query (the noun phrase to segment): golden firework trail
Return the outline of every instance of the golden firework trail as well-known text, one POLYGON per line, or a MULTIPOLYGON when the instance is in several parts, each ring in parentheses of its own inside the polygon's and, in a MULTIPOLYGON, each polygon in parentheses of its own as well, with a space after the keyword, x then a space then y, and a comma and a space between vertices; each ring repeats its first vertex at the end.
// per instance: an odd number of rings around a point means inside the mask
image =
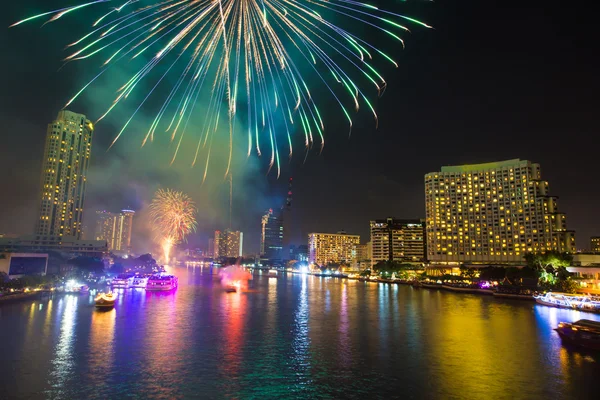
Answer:
POLYGON ((170 250, 175 244, 185 240, 187 235, 196 230, 196 215, 197 209, 191 198, 181 192, 174 191, 169 189, 159 189, 156 193, 150 205, 150 215, 152 219, 152 226, 157 238, 161 243, 166 261, 168 262, 170 250))
POLYGON ((45 17, 52 22, 74 12, 84 12, 101 7, 109 8, 103 15, 90 18, 91 31, 66 46, 73 51, 65 60, 71 61, 93 58, 102 60, 101 70, 68 101, 66 108, 115 64, 138 58, 146 60, 119 89, 113 102, 99 119, 103 119, 133 93, 141 92, 143 99, 134 105, 135 110, 115 137, 113 144, 120 138, 138 112, 153 95, 165 94, 142 141, 143 146, 165 128, 175 146, 172 161, 176 158, 192 115, 200 115, 203 119, 192 165, 198 161, 200 152, 205 152, 204 179, 207 173, 213 141, 222 123, 227 125, 229 148, 225 176, 229 175, 234 137, 244 134, 247 138, 248 156, 254 151, 260 156, 266 147, 270 154, 269 169, 275 165, 280 174, 280 145, 287 147, 289 156, 293 153, 292 136, 295 131, 302 132, 307 150, 317 141, 324 146, 324 124, 321 110, 310 89, 320 98, 329 93, 329 99, 321 104, 338 106, 352 128, 351 111, 365 104, 377 121, 377 115, 364 87, 369 84, 379 96, 385 90, 386 82, 373 64, 376 58, 398 65, 381 47, 362 38, 357 31, 370 30, 381 33, 404 46, 400 33, 409 32, 407 25, 430 26, 410 17, 380 9, 370 4, 349 0, 131 0, 124 1, 98 0, 32 16, 17 22, 13 26, 45 17), (207 101, 208 106, 198 107, 199 98, 207 101), (237 110, 240 104, 245 105, 243 115, 237 110), (167 86, 168 90, 156 90, 161 84, 167 86), (166 83, 174 73, 175 83, 166 83), (240 117, 245 128, 237 127, 240 117), (223 103, 227 105, 227 112, 221 112, 223 103))

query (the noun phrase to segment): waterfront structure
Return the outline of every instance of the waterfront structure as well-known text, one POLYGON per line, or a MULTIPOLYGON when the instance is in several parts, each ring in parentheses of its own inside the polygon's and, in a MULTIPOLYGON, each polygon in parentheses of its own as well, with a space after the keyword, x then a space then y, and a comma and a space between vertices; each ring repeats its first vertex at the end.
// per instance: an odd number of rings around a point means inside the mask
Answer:
POLYGON ((402 263, 423 263, 426 257, 425 252, 425 224, 423 220, 417 219, 402 219, 388 218, 370 221, 371 253, 371 266, 383 261, 396 261, 402 263))
POLYGON ((309 258, 309 254, 308 247, 307 245, 301 245, 297 246, 293 245, 289 245, 289 259, 303 262, 307 262, 309 258))
POLYGON ((360 244, 360 235, 351 235, 344 232, 339 232, 335 234, 327 233, 310 233, 308 236, 309 262, 321 266, 325 266, 330 263, 349 264, 355 261, 356 257, 356 246, 360 244))
POLYGON ((48 264, 48 254, 32 253, 0 253, 0 272, 3 272, 11 278, 19 278, 28 275, 46 275, 48 264))
POLYGON ((283 222, 280 214, 274 213, 273 209, 269 209, 262 217, 261 222, 261 231, 260 256, 269 259, 282 259, 283 241, 283 222))
POLYGON ((84 115, 65 110, 58 112, 57 119, 48 125, 41 176, 41 186, 40 205, 36 227, 36 234, 42 236, 74 236, 77 240, 81 239, 84 198, 88 167, 90 159, 93 130, 93 124, 84 115))
POLYGON ((552 250, 572 253, 575 249, 575 236, 573 231, 567 230, 566 215, 558 210, 557 197, 549 195, 548 182, 542 180, 539 164, 524 160, 515 159, 505 161, 482 164, 442 167, 440 172, 425 174, 427 259, 434 263, 522 263, 524 254, 528 252, 538 253, 552 250))
POLYGON ((108 251, 106 241, 86 240, 79 240, 72 236, 49 236, 25 235, 17 238, 0 238, 0 252, 23 253, 45 253, 51 251, 65 253, 75 256, 103 257, 108 251))
POLYGON ((600 237, 596 236, 590 238, 590 248, 591 252, 596 253, 600 253, 600 237))
POLYGON ((214 257, 217 258, 221 257, 234 258, 242 257, 243 252, 243 233, 239 231, 234 231, 228 229, 221 231, 215 231, 214 242, 214 257))
POLYGON ((133 224, 133 217, 136 213, 131 210, 123 210, 119 213, 113 213, 105 211, 96 211, 97 218, 96 223, 96 228, 94 238, 96 240, 103 240, 107 242, 108 251, 117 251, 124 252, 128 254, 131 252, 131 236, 133 224))

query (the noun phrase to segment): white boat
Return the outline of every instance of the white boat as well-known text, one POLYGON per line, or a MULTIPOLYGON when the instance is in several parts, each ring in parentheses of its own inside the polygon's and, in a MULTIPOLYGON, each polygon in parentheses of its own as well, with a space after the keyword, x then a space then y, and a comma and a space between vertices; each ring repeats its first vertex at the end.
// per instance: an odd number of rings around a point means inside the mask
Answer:
POLYGON ((133 283, 134 278, 133 275, 129 274, 120 274, 112 280, 111 285, 114 288, 130 288, 133 283))
POLYGON ((145 289, 147 287, 147 283, 149 278, 145 276, 136 276, 135 278, 134 276, 131 286, 133 288, 141 288, 145 289))
POLYGON ((99 308, 110 308, 114 307, 114 306, 117 296, 115 293, 109 292, 107 293, 100 293, 96 296, 95 301, 95 306, 99 308))
POLYGON ((168 291, 177 288, 178 284, 178 278, 174 276, 170 275, 154 275, 147 279, 146 291, 168 291))
POLYGON ((549 292, 540 296, 535 296, 535 299, 538 304, 554 307, 578 310, 581 311, 600 312, 600 300, 591 296, 570 294, 554 292, 549 292))
POLYGON ((274 269, 270 269, 268 272, 268 277, 277 277, 278 271, 274 269))

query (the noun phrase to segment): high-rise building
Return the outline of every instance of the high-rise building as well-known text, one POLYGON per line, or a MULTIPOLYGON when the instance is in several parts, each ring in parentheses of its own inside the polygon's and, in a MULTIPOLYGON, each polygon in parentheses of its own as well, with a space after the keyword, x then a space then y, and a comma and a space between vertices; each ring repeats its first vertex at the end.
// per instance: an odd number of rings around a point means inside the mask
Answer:
POLYGON ((273 212, 273 209, 269 209, 262 217, 261 224, 261 232, 260 255, 268 259, 282 259, 283 239, 283 225, 281 215, 273 212))
POLYGON ((134 211, 130 210, 123 210, 119 213, 113 213, 105 211, 96 211, 97 218, 96 221, 95 240, 106 240, 109 251, 119 251, 129 253, 131 252, 131 237, 133 222, 134 211))
POLYGON ((321 233, 310 233, 308 236, 309 262, 322 266, 332 263, 352 263, 356 258, 356 246, 360 244, 360 239, 359 235, 350 235, 343 232, 338 232, 337 234, 321 233))
POLYGON ((386 219, 374 220, 370 221, 371 251, 371 264, 372 266, 382 261, 395 261, 403 263, 423 263, 425 259, 425 225, 424 221, 417 219, 400 219, 388 218, 386 219))
POLYGON ((243 253, 243 233, 239 231, 232 231, 228 229, 222 231, 215 231, 214 244, 214 258, 223 257, 234 258, 241 257, 243 253))
POLYGON ((209 238, 208 241, 208 246, 207 257, 211 258, 214 257, 215 257, 215 242, 214 238, 209 238))
POLYGON ((36 235, 61 237, 66 236, 74 236, 77 240, 81 238, 85 188, 87 173, 90 157, 93 132, 93 124, 83 115, 64 110, 59 112, 57 118, 48 125, 41 177, 41 200, 36 227, 36 235))
POLYGON ((553 250, 572 253, 575 249, 575 234, 567 229, 565 213, 559 212, 556 196, 550 196, 548 182, 542 180, 539 164, 524 160, 514 159, 506 161, 482 164, 442 167, 440 172, 425 174, 427 255, 428 261, 456 263, 468 262, 481 263, 521 263, 526 252, 538 253, 553 250))
POLYGON ((591 252, 596 253, 600 253, 600 237, 596 237, 598 236, 594 237, 591 237, 590 239, 590 243, 591 247, 590 248, 591 252))

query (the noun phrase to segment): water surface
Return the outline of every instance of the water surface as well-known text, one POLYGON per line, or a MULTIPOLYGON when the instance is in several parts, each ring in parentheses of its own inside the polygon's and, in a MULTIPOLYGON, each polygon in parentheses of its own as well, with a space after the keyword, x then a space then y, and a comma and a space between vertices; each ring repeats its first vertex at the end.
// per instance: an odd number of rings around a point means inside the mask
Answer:
POLYGON ((274 278, 256 274, 250 293, 225 294, 213 270, 204 267, 173 268, 181 284, 175 293, 147 293, 143 290, 122 290, 114 310, 97 312, 93 305, 93 295, 58 295, 46 300, 0 305, 0 398, 44 399, 125 398, 310 398, 516 399, 573 399, 596 398, 600 372, 600 356, 564 348, 553 328, 561 321, 572 321, 584 318, 600 320, 598 315, 545 307, 526 302, 383 284, 289 274, 274 278))

